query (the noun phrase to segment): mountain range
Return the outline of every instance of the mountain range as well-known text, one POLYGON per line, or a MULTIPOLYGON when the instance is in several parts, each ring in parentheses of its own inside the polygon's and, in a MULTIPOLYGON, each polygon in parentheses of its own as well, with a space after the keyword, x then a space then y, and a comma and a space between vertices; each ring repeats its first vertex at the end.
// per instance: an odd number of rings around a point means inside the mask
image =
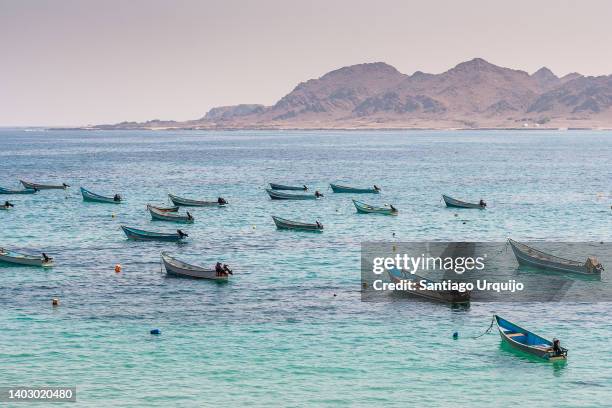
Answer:
POLYGON ((278 100, 274 105, 246 104, 213 108, 201 118, 183 122, 155 120, 144 122, 124 122, 112 125, 97 125, 96 129, 235 129, 244 128, 284 129, 432 128, 437 129, 516 128, 612 128, 612 75, 592 77, 574 73, 558 77, 546 66, 533 73, 498 66, 479 58, 461 63, 441 74, 431 74, 418 71, 409 76, 382 62, 366 63, 344 67, 327 73, 319 78, 300 83, 289 93, 278 100))

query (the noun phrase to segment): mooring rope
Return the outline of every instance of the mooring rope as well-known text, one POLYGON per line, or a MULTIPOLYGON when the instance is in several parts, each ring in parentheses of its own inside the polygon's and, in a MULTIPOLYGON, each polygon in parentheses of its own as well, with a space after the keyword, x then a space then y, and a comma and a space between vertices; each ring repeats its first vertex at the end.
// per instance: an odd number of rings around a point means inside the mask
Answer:
POLYGON ((495 322, 495 316, 493 316, 490 326, 488 327, 486 331, 479 335, 475 337, 473 337, 473 339, 477 339, 489 333, 493 327, 493 326, 495 322))

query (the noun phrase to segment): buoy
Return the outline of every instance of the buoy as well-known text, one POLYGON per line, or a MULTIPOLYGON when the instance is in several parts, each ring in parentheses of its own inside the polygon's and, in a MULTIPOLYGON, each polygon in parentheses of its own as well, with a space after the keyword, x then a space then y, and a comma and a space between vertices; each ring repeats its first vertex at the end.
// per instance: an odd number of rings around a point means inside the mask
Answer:
POLYGON ((59 302, 60 303, 58 298, 53 298, 52 301, 52 305, 55 306, 59 306, 59 302))
POLYGON ((335 292, 333 295, 335 298, 337 296, 335 292))
POLYGON ((461 223, 465 225, 467 223, 464 221, 461 223))
POLYGON ((153 335, 160 335, 161 333, 160 329, 155 328, 155 329, 150 330, 150 334, 153 335))
POLYGON ((252 229, 256 229, 256 225, 254 225, 253 224, 252 229))
POLYGON ((113 212, 112 214, 112 218, 115 218, 115 214, 113 212))
POLYGON ((457 340, 459 336, 459 333, 458 332, 454 332, 453 335, 453 339, 457 340))
POLYGON ((456 213, 453 215, 456 217, 459 215, 456 213))
POLYGON ((116 264, 114 268, 114 270, 116 273, 120 273, 122 269, 121 265, 120 264, 116 264))

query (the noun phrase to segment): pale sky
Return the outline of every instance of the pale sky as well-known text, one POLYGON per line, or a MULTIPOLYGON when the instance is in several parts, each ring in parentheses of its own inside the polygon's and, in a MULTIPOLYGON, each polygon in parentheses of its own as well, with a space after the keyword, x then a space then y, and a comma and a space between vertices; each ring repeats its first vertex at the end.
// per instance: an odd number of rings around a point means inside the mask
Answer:
POLYGON ((272 104, 302 81, 320 76, 333 69, 362 62, 385 61, 408 75, 418 70, 434 73, 443 72, 460 62, 476 57, 482 57, 495 64, 532 72, 544 65, 560 76, 574 71, 589 75, 611 74, 612 1, 602 0, 569 1, 557 0, 435 0, 421 1, 399 0, 118 0, 0 0, 0 126, 35 125, 52 125, 56 126, 113 123, 125 120, 141 121, 154 118, 184 120, 202 117, 210 107, 243 103, 272 104))

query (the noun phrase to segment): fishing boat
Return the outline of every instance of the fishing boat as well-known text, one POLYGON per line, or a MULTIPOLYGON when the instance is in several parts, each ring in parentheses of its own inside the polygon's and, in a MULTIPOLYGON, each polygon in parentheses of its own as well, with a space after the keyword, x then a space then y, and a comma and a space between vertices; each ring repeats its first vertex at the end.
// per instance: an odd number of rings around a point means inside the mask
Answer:
POLYGON ((456 290, 432 290, 421 288, 421 283, 422 281, 425 285, 439 283, 415 274, 398 269, 387 270, 392 282, 397 284, 403 281, 414 281, 414 290, 407 290, 403 293, 414 296, 440 302, 444 302, 454 304, 469 303, 470 299, 470 292, 468 291, 461 292, 456 290))
POLYGON ((482 199, 480 203, 471 203, 458 200, 446 195, 441 195, 447 207, 457 208, 486 209, 486 203, 482 199))
POLYGON ((554 350, 552 342, 518 326, 504 319, 499 316, 495 315, 496 320, 500 335, 503 341, 514 348, 549 361, 553 361, 566 360, 568 350, 559 346, 557 351, 554 350))
POLYGON ((375 185, 371 188, 358 188, 334 184, 330 184, 331 189, 335 193, 346 193, 365 194, 369 193, 374 194, 380 194, 380 188, 375 185))
POLYGON ((561 272, 566 272, 587 275, 600 275, 604 270, 603 265, 598 261, 596 257, 588 256, 585 262, 574 261, 548 254, 526 245, 513 240, 509 238, 508 241, 519 264, 533 267, 561 272))
POLYGON ((125 226, 121 226, 121 227, 128 239, 139 240, 151 240, 173 242, 177 242, 182 240, 189 235, 179 229, 173 233, 164 233, 147 231, 139 229, 129 227, 125 226))
POLYGON ((26 188, 22 190, 16 190, 8 189, 0 187, 0 194, 33 194, 37 192, 39 191, 35 189, 26 188))
POLYGON ((14 207, 14 205, 8 201, 6 201, 0 205, 0 210, 8 210, 13 207, 14 207))
POLYGON ((177 206, 188 206, 197 207, 224 206, 228 204, 226 200, 220 197, 215 201, 203 201, 184 198, 179 197, 172 194, 168 194, 171 201, 177 206))
POLYGON ((271 216, 278 229, 288 229, 306 231, 323 232, 323 226, 318 220, 314 224, 295 221, 293 221, 274 216, 271 216))
POLYGON ((229 277, 229 273, 224 271, 222 272, 217 272, 215 268, 204 268, 186 263, 171 256, 164 251, 161 255, 164 265, 168 274, 177 276, 195 278, 216 280, 219 281, 227 281, 229 277))
POLYGON ((185 215, 181 215, 176 213, 164 211, 160 211, 151 206, 147 206, 153 220, 157 220, 174 222, 183 223, 193 223, 195 218, 187 211, 185 215))
POLYGON ((353 199, 352 201, 356 208, 358 213, 371 213, 387 215, 398 215, 398 210, 392 205, 386 205, 383 207, 378 207, 372 206, 363 202, 353 199))
POLYGON ((3 248, 0 248, 0 261, 13 264, 32 266, 49 267, 53 266, 53 258, 47 256, 46 254, 42 253, 42 255, 33 255, 25 254, 17 252, 3 248))
POLYGON ((43 190, 60 189, 65 189, 70 186, 66 183, 62 183, 61 185, 52 185, 33 183, 22 180, 20 180, 20 183, 27 189, 43 190))
POLYGON ((301 186, 292 186, 284 185, 273 183, 269 183, 271 189, 276 190, 287 190, 300 191, 298 190, 307 191, 308 189, 309 188, 305 185, 301 186))
POLYGON ((82 187, 80 189, 84 201, 93 202, 108 203, 119 204, 123 201, 119 194, 116 194, 112 197, 103 196, 92 192, 82 187))
POLYGON ((270 189, 266 189, 266 191, 269 195, 271 199, 276 200, 314 200, 324 196, 317 191, 313 194, 292 194, 286 193, 279 191, 270 189))
POLYGON ((162 207, 154 206, 149 204, 147 205, 159 211, 164 212, 177 212, 179 211, 179 207, 178 206, 168 207, 162 207))

